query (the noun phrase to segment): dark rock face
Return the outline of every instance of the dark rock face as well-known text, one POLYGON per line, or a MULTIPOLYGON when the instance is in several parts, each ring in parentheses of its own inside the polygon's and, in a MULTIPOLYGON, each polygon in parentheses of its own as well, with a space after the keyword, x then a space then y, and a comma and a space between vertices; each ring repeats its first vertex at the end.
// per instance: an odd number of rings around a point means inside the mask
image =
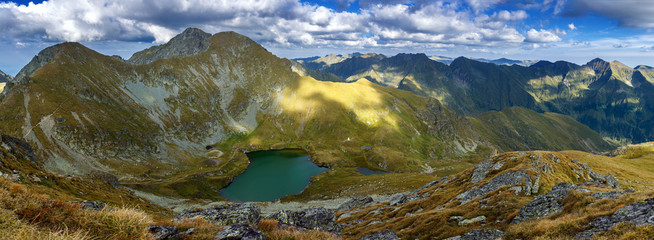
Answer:
POLYGON ((134 54, 129 60, 130 63, 137 64, 145 64, 153 62, 159 59, 169 58, 175 56, 183 57, 195 55, 208 49, 210 45, 209 39, 211 34, 206 33, 199 29, 193 28, 187 28, 184 32, 171 39, 169 42, 163 45, 153 47, 134 54))
POLYGON ((24 158, 29 160, 34 163, 38 163, 37 162, 36 156, 33 149, 30 144, 22 140, 5 134, 0 134, 0 145, 4 148, 10 153, 16 156, 20 156, 24 158))
POLYGON ((559 201, 563 200, 567 195, 570 190, 578 188, 575 184, 565 183, 560 183, 553 187, 552 191, 538 196, 533 200, 521 208, 517 216, 513 219, 512 223, 519 223, 548 216, 561 211, 562 207, 559 201))
POLYGON ((613 215, 596 218, 590 224, 590 228, 576 235, 576 238, 585 239, 590 239, 597 233, 606 231, 620 223, 630 223, 638 226, 641 225, 654 225, 654 198, 650 198, 640 202, 631 204, 617 210, 613 215))
POLYGON ((265 240, 266 238, 264 234, 257 230, 252 228, 248 224, 240 223, 236 223, 226 227, 224 230, 223 230, 218 233, 215 240, 265 240))
POLYGON ((260 214, 260 209, 258 206, 250 204, 232 204, 219 206, 206 209, 197 209, 183 212, 172 219, 176 221, 186 218, 190 218, 201 217, 217 223, 221 225, 227 225, 237 223, 257 224, 261 217, 260 214))
POLYGON ((592 196, 598 200, 603 199, 619 199, 622 195, 635 192, 636 191, 630 190, 626 190, 624 191, 616 191, 600 192, 592 193, 591 196, 592 196))
POLYGON ((340 212, 367 205, 374 202, 374 200, 369 196, 365 197, 357 198, 352 198, 352 199, 340 205, 336 211, 336 212, 340 212))
POLYGON ((448 238, 445 240, 501 240, 504 235, 504 232, 494 229, 474 229, 467 232, 460 236, 450 237, 452 238, 448 238))
POLYGON ((360 240, 399 240, 399 238, 394 231, 390 230, 384 230, 384 231, 373 233, 365 236, 359 239, 360 240))
POLYGON ((266 218, 277 220, 277 221, 281 223, 300 227, 308 229, 312 229, 337 233, 341 232, 345 226, 335 221, 335 215, 333 212, 322 207, 306 209, 300 211, 290 211, 282 210, 272 214, 266 218))
POLYGON ((467 202, 478 197, 481 197, 504 186, 509 186, 522 185, 523 181, 525 182, 525 186, 522 186, 515 190, 518 194, 524 187, 525 193, 531 194, 532 182, 528 174, 524 171, 515 171, 511 172, 506 172, 493 178, 485 184, 480 187, 475 187, 455 197, 463 203, 467 202))

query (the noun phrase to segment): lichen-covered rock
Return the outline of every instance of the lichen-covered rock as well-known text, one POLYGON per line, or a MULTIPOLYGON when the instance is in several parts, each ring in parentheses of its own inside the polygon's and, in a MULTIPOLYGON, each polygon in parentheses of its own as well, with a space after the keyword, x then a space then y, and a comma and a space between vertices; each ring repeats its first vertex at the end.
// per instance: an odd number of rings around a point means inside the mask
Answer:
POLYGON ((359 239, 360 240, 399 240, 399 238, 394 231, 390 230, 383 230, 385 231, 376 232, 365 236, 359 239))
POLYGON ((566 197, 569 191, 578 187, 573 184, 564 182, 558 184, 553 187, 552 191, 538 196, 533 200, 521 208, 517 216, 513 219, 513 223, 519 223, 548 216, 561 211, 562 207, 559 202, 566 197))
POLYGON ((185 218, 190 218, 201 217, 217 223, 221 225, 227 225, 237 223, 257 224, 261 217, 260 214, 261 212, 259 207, 255 205, 247 203, 248 204, 228 204, 205 209, 197 209, 183 212, 172 219, 178 221, 185 218))
POLYGON ((336 212, 340 212, 367 205, 374 202, 374 201, 371 196, 367 196, 365 197, 357 198, 353 198, 350 200, 340 205, 336 211, 336 212))
POLYGON ((456 196, 456 198, 460 200, 462 204, 478 197, 481 197, 504 186, 509 186, 522 185, 524 181, 525 192, 531 193, 532 182, 528 174, 524 171, 513 171, 511 172, 506 172, 495 177, 490 180, 485 184, 479 187, 475 187, 463 193, 456 196))
POLYGON ((322 207, 317 208, 310 208, 299 211, 281 210, 268 216, 267 218, 276 220, 281 223, 284 224, 292 225, 308 229, 313 229, 338 233, 342 231, 344 227, 343 225, 335 221, 335 216, 333 212, 322 207))
POLYGON ((597 233, 606 231, 620 223, 630 223, 637 226, 642 225, 654 225, 654 198, 650 198, 640 202, 634 203, 621 208, 611 215, 596 218, 590 223, 590 227, 586 230, 576 235, 576 238, 585 239, 590 239, 597 233))
POLYGON ((448 238, 445 240, 501 240, 505 233, 499 230, 493 229, 474 229, 467 232, 460 236, 450 237, 452 238, 448 238))
POLYGON ((248 224, 242 223, 236 223, 228 226, 217 234, 216 240, 265 240, 266 238, 264 234, 257 230, 252 228, 248 224))

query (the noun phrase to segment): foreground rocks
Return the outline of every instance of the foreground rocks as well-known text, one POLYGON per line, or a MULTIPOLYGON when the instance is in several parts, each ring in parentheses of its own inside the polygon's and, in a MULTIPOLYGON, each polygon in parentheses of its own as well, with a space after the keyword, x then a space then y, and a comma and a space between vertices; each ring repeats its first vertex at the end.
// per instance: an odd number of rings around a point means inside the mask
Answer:
POLYGON ((499 230, 495 229, 475 229, 467 232, 460 236, 450 237, 452 238, 448 238, 445 240, 501 240, 505 233, 499 230))
POLYGON ((228 225, 238 223, 257 224, 261 218, 261 211, 259 206, 247 203, 248 204, 228 204, 205 209, 196 209, 183 212, 173 218, 174 221, 178 221, 185 218, 192 218, 201 217, 203 218, 221 225, 228 225))
POLYGON ((240 223, 236 223, 226 227, 224 230, 220 231, 217 235, 216 240, 265 240, 266 238, 263 233, 255 229, 251 228, 248 224, 240 223))
POLYGON ((563 207, 559 202, 564 199, 568 195, 568 191, 574 189, 578 189, 576 185, 569 183, 559 183, 553 187, 552 191, 538 196, 532 201, 527 204, 521 208, 517 216, 513 219, 513 223, 519 223, 531 220, 537 219, 557 213, 561 211, 563 207))
POLYGON ((597 218, 590 223, 590 228, 576 235, 576 238, 585 239, 590 239, 597 233, 606 231, 620 223, 630 223, 636 226, 647 225, 654 225, 654 198, 650 198, 640 202, 634 203, 621 208, 611 215, 597 218))
POLYGON ((321 207, 317 208, 312 208, 299 211, 281 210, 266 217, 269 219, 277 220, 279 223, 296 226, 307 229, 326 231, 334 233, 340 233, 344 227, 342 224, 336 222, 334 212, 321 207))

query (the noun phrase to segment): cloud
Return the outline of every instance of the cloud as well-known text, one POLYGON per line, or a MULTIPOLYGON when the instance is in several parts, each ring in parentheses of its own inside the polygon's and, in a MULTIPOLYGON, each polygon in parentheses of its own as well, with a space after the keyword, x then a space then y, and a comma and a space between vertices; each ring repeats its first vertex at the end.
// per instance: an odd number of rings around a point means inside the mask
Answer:
POLYGON ((616 48, 627 48, 632 46, 629 44, 623 43, 619 43, 621 44, 613 44, 613 47, 616 48))
POLYGON ((588 41, 576 41, 572 43, 572 46, 588 46, 592 44, 588 41))
POLYGON ((564 4, 562 12, 564 16, 573 17, 580 17, 594 12, 606 17, 618 20, 618 24, 623 27, 640 28, 650 28, 654 27, 654 5, 651 1, 635 0, 623 0, 619 1, 611 0, 569 0, 564 4))
POLYGON ((561 38, 554 32, 548 30, 540 29, 542 30, 531 29, 527 32, 527 36, 524 42, 539 43, 556 42, 561 41, 561 38))
POLYGON ((572 30, 577 30, 577 27, 573 24, 575 23, 570 23, 568 26, 569 29, 572 30))
POLYGON ((650 52, 654 51, 654 45, 650 45, 652 46, 645 46, 641 47, 641 51, 644 52, 650 52))

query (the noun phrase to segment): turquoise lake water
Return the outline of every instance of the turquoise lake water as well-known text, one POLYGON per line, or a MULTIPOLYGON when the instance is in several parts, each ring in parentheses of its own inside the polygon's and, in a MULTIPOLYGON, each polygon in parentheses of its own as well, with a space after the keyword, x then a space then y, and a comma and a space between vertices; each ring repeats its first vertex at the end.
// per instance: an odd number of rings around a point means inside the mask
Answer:
POLYGON ((309 160, 309 156, 302 151, 288 150, 281 151, 264 151, 249 153, 250 164, 244 173, 236 177, 234 181, 227 187, 221 190, 221 196, 236 202, 257 201, 273 201, 285 196, 299 193, 308 186, 310 177, 324 172, 330 169, 320 167, 309 160))

